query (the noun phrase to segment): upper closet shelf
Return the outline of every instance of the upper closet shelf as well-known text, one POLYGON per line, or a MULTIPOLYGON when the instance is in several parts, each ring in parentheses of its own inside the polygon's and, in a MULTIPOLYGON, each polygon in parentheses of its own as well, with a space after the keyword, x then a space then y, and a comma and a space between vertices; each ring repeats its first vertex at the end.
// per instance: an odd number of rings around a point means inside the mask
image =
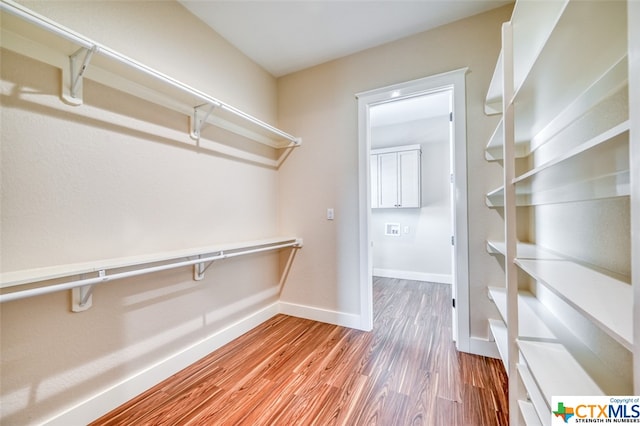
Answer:
MULTIPOLYGON (((501 118, 485 149, 485 159, 488 161, 496 161, 503 160, 504 132, 504 122, 501 118)), ((519 143, 515 145, 515 151, 514 153, 516 158, 521 158, 526 156, 529 154, 528 149, 528 144, 519 143)))
POLYGON ((82 104, 83 79, 87 78, 105 85, 189 116, 191 120, 190 136, 197 141, 204 123, 209 123, 259 143, 276 148, 294 147, 301 145, 301 140, 209 95, 115 51, 69 29, 10 0, 1 0, 0 10, 8 13, 2 13, 1 47, 62 69, 62 97, 65 102, 76 105, 82 104))
MULTIPOLYGON (((629 130, 630 124, 627 120, 588 140, 561 155, 551 159, 514 179, 516 186, 516 205, 521 206, 608 198, 626 196, 630 195, 629 154, 629 130)), ((492 207, 504 206, 504 189, 501 187, 487 194, 487 206, 492 207)))
MULTIPOLYGON (((531 141, 588 89, 611 73, 614 68, 625 58, 627 49, 627 27, 620 24, 626 22, 626 2, 574 1, 545 2, 542 8, 539 2, 519 2, 512 19, 513 28, 515 104, 518 112, 515 123, 515 142, 531 141), (599 22, 587 31, 576 31, 587 22, 599 22), (544 14, 546 18, 540 19, 539 14, 544 14), (548 21, 547 26, 540 24, 548 21)), ((614 84, 623 84, 623 80, 614 84)))
POLYGON ((524 187, 525 182, 530 185, 535 179, 548 181, 547 184, 537 182, 543 187, 557 187, 561 181, 585 181, 588 177, 609 175, 628 171, 629 165, 628 150, 629 132, 630 124, 628 120, 617 125, 564 153, 536 167, 514 179, 514 183, 519 184, 524 187), (567 169, 573 171, 567 174, 567 169))
POLYGON ((485 114, 490 115, 502 113, 503 105, 503 53, 501 49, 497 62, 489 87, 485 102, 485 114))
MULTIPOLYGON (((516 247, 517 252, 516 257, 520 259, 536 259, 561 260, 565 258, 541 247, 531 243, 518 242, 516 247)), ((487 251, 490 253, 505 255, 506 251, 506 247, 505 242, 489 240, 487 243, 487 251)))

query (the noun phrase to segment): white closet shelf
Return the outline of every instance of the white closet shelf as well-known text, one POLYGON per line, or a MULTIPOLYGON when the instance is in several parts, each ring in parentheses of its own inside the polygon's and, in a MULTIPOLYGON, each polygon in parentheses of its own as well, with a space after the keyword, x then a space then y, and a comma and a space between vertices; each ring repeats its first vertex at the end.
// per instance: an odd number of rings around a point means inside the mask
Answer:
POLYGON ((507 328, 504 322, 496 319, 489 319, 489 324, 490 330, 493 336, 497 346, 500 357, 503 362, 504 367, 507 374, 509 373, 508 368, 508 343, 507 328))
MULTIPOLYGON (((516 247, 516 257, 520 259, 546 259, 553 260, 551 259, 561 260, 566 258, 532 243, 524 242, 517 242, 516 247)), ((499 254, 504 256, 506 253, 506 245, 503 241, 487 240, 487 249, 490 253, 499 254)))
MULTIPOLYGON (((516 204, 522 206, 628 196, 630 192, 629 171, 629 134, 630 122, 626 120, 555 158, 515 178, 516 190, 516 204)), ((489 207, 504 206, 504 188, 501 187, 487 194, 486 202, 489 207)))
POLYGON ((488 161, 496 161, 502 159, 503 155, 504 135, 504 120, 501 118, 488 143, 485 149, 485 159, 488 161))
MULTIPOLYGON (((501 118, 485 149, 485 159, 488 161, 498 161, 503 160, 504 132, 504 122, 501 118)), ((515 144, 515 149, 514 153, 516 158, 521 158, 526 157, 529 153, 528 148, 528 144, 523 143, 515 144)))
POLYGON ((534 406, 532 402, 522 400, 518 400, 519 408, 525 422, 526 426, 543 426, 538 416, 534 406))
MULTIPOLYGON (((622 197, 630 196, 630 170, 625 169, 572 182, 564 182, 556 187, 551 186, 550 179, 540 180, 548 189, 544 190, 528 185, 516 185, 516 203, 518 207, 571 202, 622 197)), ((504 185, 487 194, 485 202, 488 207, 493 208, 504 207, 504 185)), ((618 163, 608 163, 612 166, 623 165, 618 163)), ((604 161, 602 166, 597 168, 607 167, 604 161)), ((568 179, 573 178, 567 174, 568 179)))
POLYGON ((52 266, 0 273, 0 288, 6 288, 44 281, 87 274, 116 269, 120 269, 190 258, 195 260, 210 254, 222 254, 223 258, 226 252, 229 258, 234 252, 249 250, 269 250, 287 247, 302 247, 302 239, 294 237, 276 237, 265 239, 215 245, 135 256, 122 257, 91 262, 86 262, 52 266))
MULTIPOLYGON (((515 124, 515 141, 529 141, 551 122, 577 98, 610 70, 610 64, 614 64, 626 55, 627 37, 626 26, 619 23, 626 22, 626 2, 566 1, 558 7, 559 17, 545 20, 554 26, 548 34, 539 34, 543 39, 540 45, 543 49, 534 55, 532 62, 528 53, 522 53, 527 59, 519 60, 519 51, 531 51, 531 43, 525 40, 536 35, 527 29, 534 24, 527 18, 519 19, 514 9, 513 27, 514 31, 514 76, 516 91, 514 101, 518 108, 515 124), (590 26, 588 31, 574 31, 586 22, 595 22, 599 24, 590 26), (521 33, 518 26, 525 21, 530 24, 521 33)), ((520 2, 523 6, 528 2, 520 2)))
MULTIPOLYGON (((495 189, 488 193, 487 193, 485 201, 486 205, 491 208, 504 207, 504 186, 499 186, 501 187, 495 189)), ((529 205, 530 198, 528 194, 522 193, 518 193, 516 190, 516 206, 524 206, 529 205)))
MULTIPOLYGON (((542 317, 550 317, 551 314, 547 311, 533 294, 523 290, 518 291, 518 319, 519 331, 518 335, 524 338, 551 339, 557 338, 552 331, 546 325, 542 317)), ((507 293, 505 288, 489 287, 489 295, 496 305, 505 323, 507 316, 507 293)))
POLYGON ((534 4, 525 1, 517 2, 514 8, 511 19, 513 31, 513 63, 514 85, 518 89, 527 77, 532 67, 544 49, 560 18, 570 0, 556 0, 558 1, 534 4))
POLYGON ((572 306, 596 324, 604 331, 628 349, 633 351, 633 293, 631 285, 623 281, 577 263, 567 260, 546 260, 516 259, 516 264, 538 282, 543 284, 568 304, 572 306))
POLYGON ((539 148, 576 120, 583 116, 595 107, 601 102, 615 94, 619 90, 626 87, 628 91, 628 56, 624 55, 582 93, 566 107, 563 111, 552 119, 549 124, 533 136, 528 146, 528 150, 527 155, 531 152, 539 148))
POLYGON ((548 405, 541 391, 526 364, 518 363, 516 367, 520 377, 525 387, 529 399, 533 405, 539 419, 543 420, 546 425, 551 417, 551 413, 550 404, 548 405))
POLYGON ((517 340, 518 347, 549 408, 552 403, 552 395, 606 395, 601 389, 584 370, 562 344, 547 342, 517 340))
MULTIPOLYGON (((514 42, 520 47, 515 53, 514 71, 516 74, 514 80, 516 87, 520 86, 526 75, 547 41, 554 25, 544 24, 548 22, 555 23, 565 7, 568 0, 549 2, 532 7, 526 2, 520 2, 516 3, 511 19, 517 28, 514 32, 514 42)), ((503 101, 503 50, 501 49, 485 100, 485 114, 490 115, 502 113, 503 101)))
POLYGON ((493 75, 490 83, 485 102, 485 114, 490 115, 498 114, 502 113, 503 93, 503 53, 501 49, 493 75))
MULTIPOLYGON (((538 166, 514 179, 518 192, 522 194, 534 194, 556 188, 579 184, 583 182, 599 180, 604 177, 610 176, 629 175, 629 121, 627 120, 590 139, 557 157, 538 166)), ((610 190, 617 193, 617 184, 610 190)))
POLYGON ((2 21, 1 46, 6 49, 62 69, 62 97, 67 103, 78 105, 82 103, 82 79, 87 78, 115 89, 184 114, 191 118, 190 137, 199 140, 200 130, 206 122, 254 141, 275 148, 295 147, 301 145, 301 140, 224 102, 115 51, 38 14, 11 0, 1 0, 2 21), (70 65, 75 57, 76 66, 70 65))

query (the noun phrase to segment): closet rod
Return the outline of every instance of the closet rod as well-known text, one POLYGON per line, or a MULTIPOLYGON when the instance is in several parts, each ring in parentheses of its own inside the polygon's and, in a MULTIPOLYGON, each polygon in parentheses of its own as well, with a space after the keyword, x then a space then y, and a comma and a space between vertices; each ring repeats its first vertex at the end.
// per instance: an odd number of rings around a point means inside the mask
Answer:
POLYGON ((100 276, 57 284, 3 294, 0 294, 0 303, 12 301, 71 289, 91 285, 99 284, 120 279, 187 266, 245 255, 267 251, 291 247, 298 248, 301 246, 300 240, 296 240, 289 243, 227 253, 221 252, 215 255, 150 267, 108 275, 100 276))
POLYGON ((118 62, 140 71, 173 87, 194 96, 204 103, 210 104, 225 110, 240 118, 245 120, 290 141, 296 145, 300 144, 300 139, 270 125, 219 100, 166 75, 104 46, 69 29, 10 0, 1 0, 0 9, 19 17, 28 22, 88 49, 95 49, 95 52, 111 58, 118 62))

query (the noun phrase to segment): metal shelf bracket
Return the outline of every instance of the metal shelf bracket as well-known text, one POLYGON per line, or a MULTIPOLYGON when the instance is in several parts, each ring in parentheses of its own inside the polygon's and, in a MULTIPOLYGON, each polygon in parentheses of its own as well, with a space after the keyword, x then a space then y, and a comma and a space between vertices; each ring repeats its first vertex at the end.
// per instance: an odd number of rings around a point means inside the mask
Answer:
POLYGON ((216 104, 205 104, 194 107, 193 117, 192 115, 191 120, 191 126, 190 137, 194 140, 199 140, 202 128, 215 108, 221 106, 216 104))
MULTIPOLYGON (((193 265, 193 279, 196 281, 200 281, 204 279, 204 275, 207 269, 213 264, 215 260, 212 260, 207 263, 205 262, 197 263, 193 265)), ((224 252, 220 251, 216 257, 224 258, 224 252)), ((198 255, 198 259, 202 258, 202 255, 198 255)))
MULTIPOLYGON (((72 303, 71 310, 74 312, 82 312, 87 310, 92 307, 92 297, 93 291, 95 284, 91 284, 78 287, 72 289, 72 303)), ((106 271, 101 269, 98 273, 98 278, 106 278, 106 271)), ((85 277, 81 276, 81 281, 85 277)))
POLYGON ((62 96, 65 101, 73 105, 81 105, 83 102, 83 77, 93 55, 99 48, 94 44, 92 47, 88 48, 82 47, 69 56, 69 73, 67 77, 63 75, 63 79, 69 82, 68 88, 63 80, 63 92, 62 96), (80 57, 84 52, 84 57, 80 64, 80 57))

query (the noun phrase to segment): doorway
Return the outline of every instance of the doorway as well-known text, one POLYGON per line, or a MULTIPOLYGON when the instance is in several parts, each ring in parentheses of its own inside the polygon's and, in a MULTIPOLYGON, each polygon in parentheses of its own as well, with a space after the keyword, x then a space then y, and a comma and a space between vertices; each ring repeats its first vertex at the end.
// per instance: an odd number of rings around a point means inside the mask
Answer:
MULTIPOLYGON (((360 239, 359 243, 360 257, 361 318, 363 329, 371 329, 373 324, 372 290, 373 270, 373 224, 371 188, 371 154, 377 142, 373 140, 374 133, 373 128, 378 112, 403 102, 407 104, 421 100, 448 97, 450 104, 450 166, 451 204, 450 211, 451 227, 450 232, 452 303, 452 321, 453 337, 459 350, 469 352, 469 297, 466 174, 465 87, 466 68, 373 90, 358 94, 359 128, 359 191, 360 239)), ((399 227, 400 236, 405 231, 411 234, 411 224, 399 227)))

